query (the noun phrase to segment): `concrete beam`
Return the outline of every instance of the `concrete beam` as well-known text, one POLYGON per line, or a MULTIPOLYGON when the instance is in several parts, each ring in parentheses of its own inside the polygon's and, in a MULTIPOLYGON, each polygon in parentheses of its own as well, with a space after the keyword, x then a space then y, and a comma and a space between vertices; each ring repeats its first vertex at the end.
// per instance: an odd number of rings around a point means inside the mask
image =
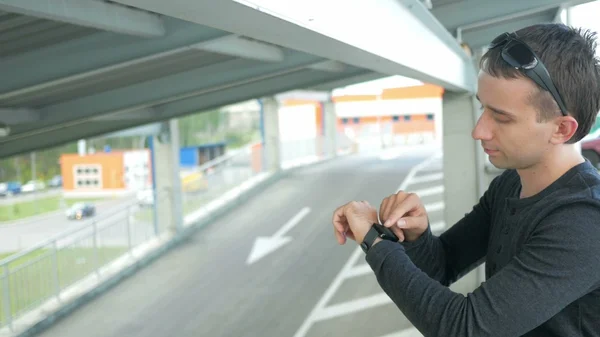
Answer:
POLYGON ((191 2, 186 0, 175 0, 167 2, 160 0, 115 0, 121 3, 228 31, 351 65, 390 75, 401 75, 440 85, 451 90, 475 92, 476 76, 468 57, 455 40, 419 0, 381 0, 375 5, 370 2, 329 1, 325 6, 321 1, 292 0, 283 2, 278 0, 230 1, 208 0, 191 2), (344 15, 339 14, 339 7, 345 7, 344 15))
POLYGON ((553 22, 559 23, 563 23, 567 24, 567 17, 568 5, 564 4, 557 9, 554 17, 553 22))
POLYGON ((145 37, 160 37, 165 35, 165 28, 161 19, 158 15, 107 2, 94 0, 0 0, 0 10, 57 21, 119 33, 145 37))
POLYGON ((454 32, 459 27, 485 21, 495 20, 500 17, 505 17, 534 10, 545 10, 545 8, 557 8, 566 3, 570 5, 575 5, 594 1, 592 0, 529 0, 525 1, 521 0, 506 0, 502 1, 492 0, 463 0, 439 6, 434 6, 431 12, 449 31, 454 32))
POLYGON ((313 87, 309 88, 310 89, 320 91, 331 91, 338 88, 344 87, 355 84, 360 83, 366 82, 383 78, 388 76, 380 73, 372 72, 367 72, 356 77, 348 78, 344 78, 340 80, 337 80, 329 82, 321 83, 313 87))
POLYGON ((204 94, 193 97, 189 97, 154 107, 160 109, 161 113, 160 117, 144 120, 127 120, 101 121, 79 120, 63 125, 57 125, 52 128, 46 128, 37 132, 17 134, 17 129, 11 137, 0 138, 0 158, 5 158, 16 154, 29 152, 34 149, 41 150, 79 139, 101 136, 107 133, 181 116, 217 108, 237 102, 243 102, 259 97, 263 97, 304 87, 313 87, 321 83, 328 83, 342 80, 346 78, 358 78, 369 72, 361 69, 341 74, 299 69, 279 76, 256 78, 254 80, 225 87, 218 91, 205 92, 204 94))
POLYGON ((324 71, 335 72, 342 72, 347 67, 342 63, 337 61, 333 61, 329 60, 331 61, 325 61, 321 63, 317 64, 316 64, 310 67, 312 69, 324 71))
POLYGON ((322 91, 300 90, 292 91, 281 93, 274 96, 277 101, 281 102, 285 100, 306 100, 311 101, 326 102, 331 100, 331 93, 327 91, 322 91))
POLYGON ((0 108, 0 122, 9 125, 13 125, 25 123, 34 123, 40 121, 40 115, 39 111, 31 109, 23 108, 12 109, 0 108))
POLYGON ((154 136, 160 134, 163 127, 160 123, 152 123, 150 124, 144 125, 123 130, 103 135, 103 138, 132 137, 133 136, 154 136))
POLYGON ((151 119, 160 116, 160 111, 155 108, 145 108, 137 110, 131 111, 121 114, 116 114, 102 115, 91 119, 97 121, 103 121, 126 120, 140 120, 151 119))
POLYGON ((85 77, 94 76, 106 71, 120 67, 125 67, 154 58, 187 50, 193 45, 230 35, 229 33, 171 18, 165 18, 164 22, 169 34, 161 39, 141 39, 137 37, 102 32, 20 55, 16 57, 4 59, 0 63, 0 74, 5 78, 10 78, 10 81, 0 81, 0 102, 19 95, 24 95, 37 90, 47 90, 54 86, 85 77), (44 63, 44 67, 31 67, 32 64, 38 64, 41 59, 44 63))
POLYGON ((506 21, 470 29, 461 31, 462 41, 466 42, 471 48, 479 48, 487 45, 498 35, 503 32, 509 32, 517 30, 527 26, 542 23, 549 23, 554 21, 555 9, 550 9, 548 10, 531 15, 519 17, 506 21))
POLYGON ((231 35, 209 41, 200 43, 192 46, 193 48, 229 55, 243 58, 254 59, 261 61, 274 62, 281 62, 284 58, 284 54, 281 48, 258 41, 250 40, 250 39, 235 35, 231 35))
POLYGON ((44 126, 39 127, 35 132, 41 132, 44 128, 52 129, 63 123, 71 123, 81 120, 90 120, 104 115, 115 114, 126 114, 131 111, 143 109, 213 92, 240 85, 257 81, 263 78, 276 77, 288 73, 304 69, 308 66, 323 60, 312 55, 296 54, 279 63, 249 64, 247 60, 240 59, 224 62, 218 64, 135 84, 129 86, 79 98, 44 107, 40 112, 43 117, 44 126))

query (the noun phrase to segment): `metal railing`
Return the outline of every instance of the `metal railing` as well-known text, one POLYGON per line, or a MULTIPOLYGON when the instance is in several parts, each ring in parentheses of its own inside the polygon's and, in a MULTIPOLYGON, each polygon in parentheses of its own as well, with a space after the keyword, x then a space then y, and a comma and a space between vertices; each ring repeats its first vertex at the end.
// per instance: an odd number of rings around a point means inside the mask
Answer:
POLYGON ((90 276, 101 277, 102 268, 125 254, 131 253, 135 247, 157 235, 154 229, 152 215, 147 213, 134 202, 110 210, 110 215, 102 218, 95 216, 74 228, 58 234, 34 246, 8 257, 0 262, 0 327, 8 327, 12 330, 14 321, 33 309, 43 305, 46 301, 54 299, 60 302, 62 293, 69 287, 90 276))
MULTIPOLYGON (((42 242, 0 261, 0 328, 9 327, 12 331, 14 322, 32 310, 37 308, 52 300, 59 301, 70 287, 91 277, 99 279, 106 267, 116 260, 132 252, 137 246, 158 236, 168 229, 155 223, 156 208, 144 207, 133 198, 130 203, 110 210, 110 215, 100 218, 100 214, 88 220, 75 228, 62 232, 42 242)), ((210 202, 231 189, 266 170, 263 148, 260 143, 254 143, 198 166, 182 170, 182 199, 184 216, 201 209, 210 202), (192 179, 185 180, 188 175, 192 175, 192 179)), ((322 157, 326 151, 325 140, 320 137, 313 139, 281 143, 282 151, 289 152, 282 161, 300 159, 313 156, 322 157)), ((343 135, 338 134, 336 145, 337 150, 342 150, 352 147, 352 142, 343 135)), ((169 190, 156 194, 157 200, 170 200, 169 190)))

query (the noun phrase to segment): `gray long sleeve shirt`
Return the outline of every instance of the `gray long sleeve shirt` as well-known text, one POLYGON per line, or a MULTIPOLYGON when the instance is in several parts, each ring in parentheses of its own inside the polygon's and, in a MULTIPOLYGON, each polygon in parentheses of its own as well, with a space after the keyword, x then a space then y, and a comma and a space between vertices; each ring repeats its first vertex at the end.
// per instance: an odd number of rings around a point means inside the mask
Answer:
POLYGON ((587 161, 570 170, 551 185, 535 196, 520 199, 520 178, 514 170, 508 170, 494 180, 478 204, 461 220, 438 237, 427 231, 416 241, 402 244, 386 241, 379 242, 366 254, 366 260, 373 270, 381 287, 410 321, 425 337, 442 336, 600 336, 600 176, 595 168, 587 161), (483 262, 486 261, 486 281, 466 296, 449 290, 448 286, 483 262))

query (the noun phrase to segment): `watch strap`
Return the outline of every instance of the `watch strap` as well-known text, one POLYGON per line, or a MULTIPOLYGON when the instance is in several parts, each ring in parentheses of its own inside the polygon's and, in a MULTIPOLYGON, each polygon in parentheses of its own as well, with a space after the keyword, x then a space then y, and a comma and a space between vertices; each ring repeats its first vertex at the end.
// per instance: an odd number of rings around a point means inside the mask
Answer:
POLYGON ((375 226, 376 225, 373 225, 366 234, 364 238, 362 243, 360 245, 362 249, 365 253, 371 248, 376 238, 380 235, 375 226))

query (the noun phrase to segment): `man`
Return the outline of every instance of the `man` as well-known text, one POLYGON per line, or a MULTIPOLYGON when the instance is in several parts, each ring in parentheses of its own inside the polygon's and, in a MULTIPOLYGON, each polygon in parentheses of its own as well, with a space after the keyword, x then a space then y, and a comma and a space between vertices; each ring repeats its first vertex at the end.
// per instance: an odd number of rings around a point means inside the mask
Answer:
POLYGON ((582 157, 575 144, 588 133, 600 108, 600 68, 595 55, 595 34, 557 24, 527 26, 513 34, 503 34, 493 40, 480 65, 477 96, 484 109, 472 133, 473 138, 480 141, 492 164, 506 170, 494 180, 470 213, 438 237, 431 234, 426 211, 418 196, 401 191, 384 199, 380 206, 379 215, 384 227, 392 230, 402 243, 382 239, 377 230, 377 210, 365 202, 350 202, 334 211, 333 224, 338 242, 344 245, 347 237, 360 243, 381 287, 416 328, 426 336, 600 336, 600 177, 596 169, 582 157), (485 261, 487 281, 466 296, 451 291, 448 286, 485 261))

